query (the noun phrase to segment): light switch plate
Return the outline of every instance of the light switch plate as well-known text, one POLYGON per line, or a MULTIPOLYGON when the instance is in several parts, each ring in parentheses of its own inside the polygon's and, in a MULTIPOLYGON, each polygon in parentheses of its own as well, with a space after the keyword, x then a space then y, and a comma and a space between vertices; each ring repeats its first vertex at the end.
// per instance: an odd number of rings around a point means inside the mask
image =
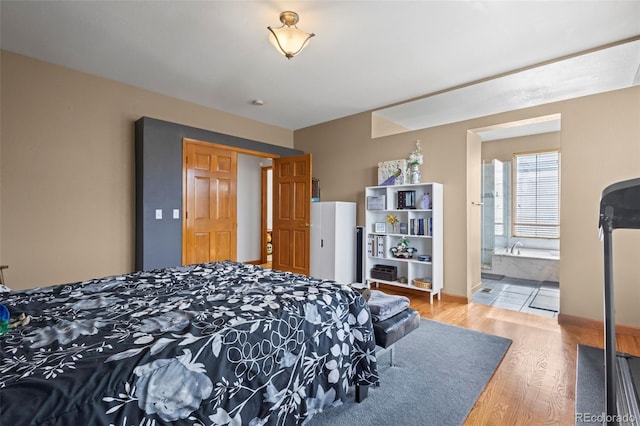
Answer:
POLYGON ((178 209, 173 209, 173 219, 179 219, 180 217, 180 210, 178 209))
POLYGON ((162 209, 156 209, 155 212, 155 219, 162 219, 162 209))

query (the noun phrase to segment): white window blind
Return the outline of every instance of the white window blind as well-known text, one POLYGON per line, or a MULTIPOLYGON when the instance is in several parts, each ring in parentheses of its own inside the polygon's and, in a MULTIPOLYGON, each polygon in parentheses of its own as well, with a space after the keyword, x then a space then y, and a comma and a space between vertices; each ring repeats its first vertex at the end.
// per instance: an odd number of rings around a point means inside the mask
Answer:
POLYGON ((519 237, 550 238, 559 238, 560 231, 559 214, 560 189, 559 172, 559 151, 554 151, 525 154, 518 154, 514 156, 515 177, 514 194, 514 223, 513 235, 519 237))

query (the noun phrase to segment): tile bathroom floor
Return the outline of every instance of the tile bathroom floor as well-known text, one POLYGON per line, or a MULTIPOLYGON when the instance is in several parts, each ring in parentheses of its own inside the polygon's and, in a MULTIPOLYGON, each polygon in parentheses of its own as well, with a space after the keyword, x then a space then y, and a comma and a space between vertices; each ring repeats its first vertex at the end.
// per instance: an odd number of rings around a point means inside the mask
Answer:
POLYGON ((509 277, 491 276, 483 274, 482 279, 482 287, 473 294, 471 301, 476 303, 554 318, 557 317, 559 306, 559 283, 549 281, 538 281, 509 277))

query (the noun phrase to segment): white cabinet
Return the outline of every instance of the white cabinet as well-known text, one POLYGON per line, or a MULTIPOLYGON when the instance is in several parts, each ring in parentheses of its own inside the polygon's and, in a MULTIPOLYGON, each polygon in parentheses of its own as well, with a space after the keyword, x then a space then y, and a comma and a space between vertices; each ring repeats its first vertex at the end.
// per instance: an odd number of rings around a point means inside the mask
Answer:
POLYGON ((433 303, 433 296, 437 295, 439 300, 443 282, 443 185, 439 183, 423 183, 417 184, 369 187, 365 188, 366 230, 364 253, 366 278, 368 283, 383 283, 430 293, 430 302, 433 303), (391 250, 403 240, 414 250, 410 258, 396 257, 391 250), (399 221, 394 227, 386 221, 389 214, 395 216, 399 221), (428 194, 430 202, 423 206, 424 194, 428 194), (420 286, 413 283, 415 278, 424 285, 420 286), (415 205, 410 202, 413 194, 415 205), (391 268, 395 266, 395 277, 391 268))
POLYGON ((323 279, 333 280, 340 283, 349 284, 353 283, 355 278, 355 242, 356 220, 356 202, 313 202, 311 206, 311 276, 323 279))

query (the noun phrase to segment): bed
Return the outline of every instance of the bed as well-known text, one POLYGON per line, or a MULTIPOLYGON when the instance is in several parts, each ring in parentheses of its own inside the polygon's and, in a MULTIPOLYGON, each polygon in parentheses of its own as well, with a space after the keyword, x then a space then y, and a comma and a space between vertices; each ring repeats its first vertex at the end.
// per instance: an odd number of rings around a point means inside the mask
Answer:
POLYGON ((13 317, 23 312, 31 317, 30 324, 14 328, 0 338, 0 424, 13 425, 29 424, 154 425, 167 423, 185 425, 280 425, 303 424, 316 414, 345 400, 351 385, 378 385, 374 338, 369 309, 363 297, 347 285, 228 261, 126 274, 59 286, 0 294, 0 302, 8 307, 13 317))

